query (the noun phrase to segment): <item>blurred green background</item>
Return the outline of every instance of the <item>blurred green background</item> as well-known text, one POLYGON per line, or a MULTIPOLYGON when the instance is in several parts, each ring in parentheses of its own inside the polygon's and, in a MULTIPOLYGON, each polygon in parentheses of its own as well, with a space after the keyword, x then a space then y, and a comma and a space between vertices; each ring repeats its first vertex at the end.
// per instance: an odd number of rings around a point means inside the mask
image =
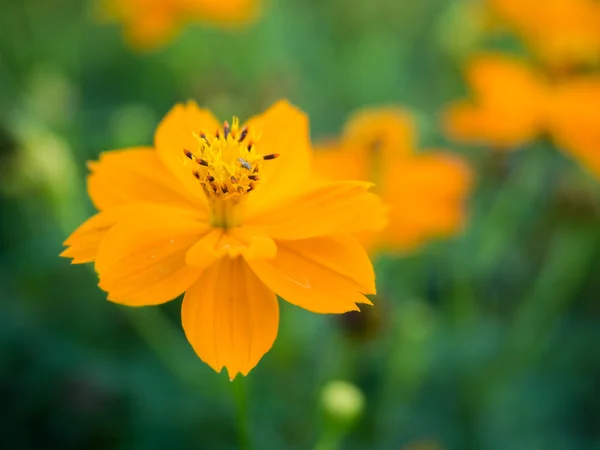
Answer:
POLYGON ((340 449, 469 450, 600 450, 600 185, 546 141, 507 156, 493 155, 485 149, 460 148, 443 140, 438 118, 442 107, 466 92, 460 73, 461 60, 471 51, 489 46, 521 51, 512 38, 482 40, 480 25, 457 0, 270 0, 260 21, 235 33, 200 25, 188 27, 176 41, 155 53, 135 53, 123 44, 118 26, 96 23, 91 2, 72 0, 1 0, 0 7, 0 446, 4 449, 237 449, 237 417, 233 388, 246 388, 249 433, 254 449, 330 449, 331 423, 323 417, 322 387, 335 378, 349 381, 365 392, 365 409, 338 444, 340 449), (225 119, 235 113, 243 118, 260 111, 284 96, 309 113, 314 140, 338 133, 348 115, 359 107, 399 103, 413 110, 418 120, 422 147, 445 146, 464 156, 474 168, 477 182, 469 204, 469 225, 459 237, 430 244, 410 255, 376 257, 379 295, 364 315, 318 316, 282 302, 280 333, 273 348, 247 378, 231 384, 225 373, 218 375, 196 357, 181 331, 178 300, 157 308, 128 309, 107 302, 90 266, 73 266, 59 256, 65 236, 94 211, 85 192, 86 162, 105 150, 151 143, 155 125, 175 102, 193 98, 225 119))

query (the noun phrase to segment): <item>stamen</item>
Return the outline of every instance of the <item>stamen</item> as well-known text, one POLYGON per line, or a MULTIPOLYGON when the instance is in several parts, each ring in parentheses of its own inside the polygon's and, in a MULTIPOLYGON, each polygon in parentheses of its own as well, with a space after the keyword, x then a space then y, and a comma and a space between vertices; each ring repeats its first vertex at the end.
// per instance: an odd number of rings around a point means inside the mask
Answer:
POLYGON ((253 140, 253 136, 247 126, 240 127, 239 119, 234 117, 232 122, 224 121, 221 128, 217 129, 214 134, 202 131, 193 134, 198 146, 183 149, 185 157, 197 163, 190 168, 191 174, 199 183, 209 201, 211 208, 211 223, 216 226, 226 228, 237 226, 241 223, 247 193, 254 191, 257 187, 260 179, 259 172, 268 165, 267 161, 279 158, 279 153, 263 154, 260 150, 260 141, 253 140))
POLYGON ((246 127, 245 126, 242 130, 238 141, 240 142, 240 143, 244 141, 248 134, 248 128, 246 127))

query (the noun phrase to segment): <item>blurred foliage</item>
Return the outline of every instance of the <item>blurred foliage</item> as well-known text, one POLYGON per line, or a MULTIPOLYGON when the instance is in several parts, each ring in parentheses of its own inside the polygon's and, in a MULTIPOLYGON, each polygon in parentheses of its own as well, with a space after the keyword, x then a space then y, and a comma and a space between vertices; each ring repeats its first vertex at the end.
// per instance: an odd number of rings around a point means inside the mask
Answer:
POLYGON ((342 449, 591 450, 600 448, 600 359, 597 348, 600 337, 600 193, 599 184, 545 141, 516 154, 494 155, 484 149, 459 149, 445 141, 439 130, 438 114, 445 104, 465 93, 459 65, 466 53, 480 46, 516 48, 513 38, 482 43, 480 28, 456 1, 434 0, 408 1, 270 0, 260 21, 235 33, 199 26, 188 27, 174 43, 155 53, 134 53, 122 42, 119 28, 95 22, 92 3, 72 0, 1 0, 0 27, 0 396, 3 405, 0 443, 4 449, 237 449, 235 401, 226 374, 217 375, 197 358, 181 332, 178 300, 157 308, 129 309, 106 302, 92 270, 58 258, 63 238, 94 210, 85 195, 86 162, 104 150, 151 143, 155 124, 174 103, 191 97, 223 117, 252 115, 280 97, 287 97, 310 114, 314 139, 337 134, 350 112, 363 106, 398 103, 414 110, 419 122, 422 147, 450 147, 468 159, 476 171, 478 184, 470 203, 468 228, 456 239, 436 242, 408 255, 381 255, 376 261, 379 290, 375 308, 360 319, 318 316, 283 303, 279 336, 273 348, 246 380, 250 435, 256 449, 313 449, 324 432, 319 395, 324 385, 335 378, 350 381, 365 393, 365 410, 341 444, 342 449))

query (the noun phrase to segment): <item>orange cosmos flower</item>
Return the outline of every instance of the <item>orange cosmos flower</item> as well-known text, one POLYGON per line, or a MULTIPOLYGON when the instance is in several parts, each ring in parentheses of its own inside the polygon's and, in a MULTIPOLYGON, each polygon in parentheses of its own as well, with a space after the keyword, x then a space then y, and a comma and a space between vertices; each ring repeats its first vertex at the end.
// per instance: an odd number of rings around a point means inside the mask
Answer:
POLYGON ((133 47, 143 49, 154 48, 170 40, 184 26, 190 22, 196 21, 213 23, 221 25, 237 25, 251 20, 257 13, 260 7, 260 0, 102 0, 101 6, 106 15, 110 18, 123 23, 127 40, 133 47))
POLYGON ((367 109, 356 114, 349 120, 340 141, 322 145, 316 155, 317 166, 323 175, 340 179, 354 178, 374 182, 383 198, 390 207, 390 224, 380 233, 361 232, 359 238, 371 248, 383 248, 403 250, 411 250, 429 239, 454 233, 461 228, 464 220, 463 205, 471 184, 471 172, 460 159, 441 151, 422 154, 416 154, 416 132, 411 116, 400 108, 391 108, 367 109))
POLYGON ((385 225, 384 210, 378 197, 367 192, 371 184, 357 181, 334 182, 320 179, 312 173, 308 121, 305 114, 282 100, 264 114, 251 118, 243 128, 234 117, 232 124, 220 125, 209 111, 201 109, 193 102, 175 106, 157 128, 154 148, 134 148, 102 154, 100 160, 90 164, 88 191, 93 202, 100 211, 74 232, 65 242, 68 247, 61 256, 73 258, 73 263, 94 262, 100 280, 99 285, 113 302, 131 306, 157 305, 173 299, 185 292, 182 309, 182 322, 187 337, 199 357, 218 372, 225 366, 232 380, 238 372, 246 375, 272 346, 278 330, 278 305, 276 293, 291 303, 317 313, 342 313, 358 309, 357 303, 371 304, 365 295, 375 293, 373 268, 364 250, 349 234, 362 230, 375 230, 385 225))
POLYGON ((509 57, 495 54, 486 54, 473 59, 467 66, 465 77, 473 92, 473 100, 457 102, 450 106, 444 117, 444 127, 451 138, 461 141, 471 141, 481 143, 490 143, 499 149, 511 150, 537 137, 544 125, 544 116, 548 94, 546 79, 530 69, 526 63, 509 57))
POLYGON ((492 10, 508 23, 532 50, 544 61, 560 69, 566 68, 584 63, 597 63, 600 57, 600 4, 595 0, 489 0, 492 10))
POLYGON ((600 179, 600 76, 581 76, 557 85, 549 107, 548 116, 548 126, 556 144, 559 148, 563 149, 600 179))
POLYGON ((595 173, 600 175, 600 115, 597 108, 600 103, 600 76, 584 76, 557 83, 552 83, 520 60, 500 55, 488 54, 475 59, 467 66, 467 79, 473 90, 473 100, 455 102, 444 114, 444 128, 450 137, 459 141, 491 145, 496 149, 510 151, 528 143, 545 133, 553 137, 557 146, 595 173))

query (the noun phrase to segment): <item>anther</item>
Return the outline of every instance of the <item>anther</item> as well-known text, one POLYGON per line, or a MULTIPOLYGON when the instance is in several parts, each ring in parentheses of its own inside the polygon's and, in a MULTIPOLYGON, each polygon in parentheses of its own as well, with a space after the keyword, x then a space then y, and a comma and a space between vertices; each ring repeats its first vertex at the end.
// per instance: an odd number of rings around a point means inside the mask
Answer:
POLYGON ((253 146, 253 142, 251 141, 250 141, 247 146, 247 150, 250 151, 251 151, 253 146))
POLYGON ((258 175, 249 175, 248 177, 250 180, 257 181, 260 179, 258 175))
POLYGON ((200 176, 199 172, 195 171, 194 170, 193 174, 195 177, 195 178, 199 180, 200 178, 200 176))
POLYGON ((223 129, 224 131, 224 136, 225 140, 227 140, 230 132, 230 126, 227 120, 226 122, 225 120, 223 129))
POLYGON ((274 154, 264 155, 263 158, 263 160, 272 160, 280 156, 280 155, 276 153, 274 154))
POLYGON ((183 152, 187 158, 191 159, 195 158, 194 157, 193 153, 189 150, 184 148, 183 151, 183 152))
POLYGON ((201 131, 200 136, 207 144, 209 143, 208 139, 204 133, 202 132, 201 131))
POLYGON ((215 181, 215 179, 212 175, 208 175, 207 178, 206 178, 209 183, 211 183, 215 181))
POLYGON ((237 183, 237 179, 235 178, 236 177, 232 175, 230 179, 231 179, 231 183, 235 184, 237 183))
POLYGON ((243 168, 248 169, 246 170, 251 170, 252 168, 252 167, 249 162, 242 158, 238 158, 238 160, 243 168))
POLYGON ((217 129, 215 135, 218 140, 220 137, 220 131, 221 130, 217 129))
POLYGON ((205 160, 201 158, 196 158, 196 162, 201 165, 204 166, 208 166, 208 162, 205 160))
POLYGON ((228 193, 228 189, 227 185, 222 185, 221 189, 223 193, 223 194, 227 194, 228 193))
POLYGON ((239 136, 239 141, 240 143, 244 141, 248 134, 248 129, 249 128, 245 127, 241 130, 240 138, 239 136))

